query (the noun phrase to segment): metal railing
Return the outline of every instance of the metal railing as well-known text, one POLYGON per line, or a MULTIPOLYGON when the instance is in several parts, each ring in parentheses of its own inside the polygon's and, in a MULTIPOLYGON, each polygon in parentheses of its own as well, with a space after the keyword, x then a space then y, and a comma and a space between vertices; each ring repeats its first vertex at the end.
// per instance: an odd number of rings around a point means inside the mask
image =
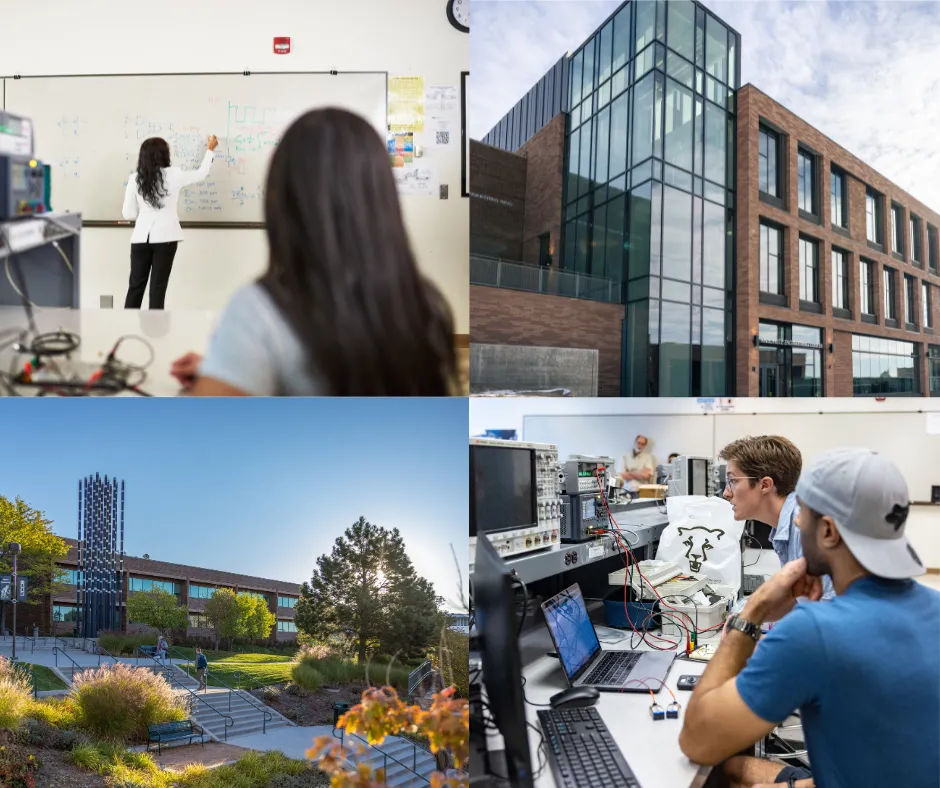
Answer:
POLYGON ((93 669, 89 666, 82 666, 75 660, 62 648, 55 646, 53 649, 54 661, 55 667, 58 667, 58 663, 59 655, 62 655, 72 663, 72 677, 74 680, 75 674, 75 667, 82 671, 93 669))
POLYGON ((98 666, 101 667, 101 660, 102 656, 108 657, 113 660, 114 664, 121 664, 119 659, 103 648, 100 644, 96 644, 96 655, 98 658, 98 666))
POLYGON ((540 266, 478 255, 470 255, 470 284, 480 285, 561 296, 614 304, 622 303, 622 284, 614 280, 568 270, 540 266))
POLYGON ((431 660, 427 660, 409 674, 408 681, 408 687, 407 694, 410 696, 415 688, 429 675, 433 672, 433 668, 431 660))
MULTIPOLYGON (((241 691, 241 681, 237 680, 238 687, 234 688, 220 678, 218 674, 214 674, 206 667, 206 682, 207 686, 210 679, 220 686, 229 691, 229 710, 231 710, 231 692, 242 692, 237 696, 262 713, 263 717, 263 733, 266 733, 266 723, 274 719, 273 715, 262 702, 257 701, 254 697, 250 695, 250 691, 241 691)), ((195 663, 176 648, 168 646, 167 652, 176 652, 178 659, 186 659, 186 664, 181 668, 189 675, 188 667, 191 663, 195 671, 195 663)), ((246 677, 248 676, 236 670, 235 675, 246 677)))
MULTIPOLYGON (((176 675, 172 663, 169 667, 158 662, 153 656, 141 651, 138 646, 137 653, 149 658, 157 665, 161 667, 162 673, 171 683, 175 683, 179 688, 189 693, 189 714, 194 714, 194 701, 198 701, 225 720, 225 726, 223 732, 223 738, 227 742, 227 734, 230 727, 234 726, 234 719, 218 710, 210 703, 188 687, 184 685, 176 675)), ((231 691, 229 694, 229 710, 231 710, 231 691)))
MULTIPOLYGON (((417 757, 417 745, 410 741, 405 739, 412 747, 413 763, 411 767, 389 754, 380 747, 370 743, 362 737, 356 734, 350 733, 351 737, 358 739, 365 744, 367 748, 375 750, 382 755, 383 761, 383 771, 387 777, 388 772, 387 763, 389 759, 401 766, 407 771, 415 775, 418 779, 430 786, 430 780, 418 773, 416 761, 417 757)), ((337 729, 340 733, 338 737, 341 741, 341 748, 345 749, 345 737, 346 731, 341 728, 334 728, 332 732, 333 736, 337 738, 337 729)))

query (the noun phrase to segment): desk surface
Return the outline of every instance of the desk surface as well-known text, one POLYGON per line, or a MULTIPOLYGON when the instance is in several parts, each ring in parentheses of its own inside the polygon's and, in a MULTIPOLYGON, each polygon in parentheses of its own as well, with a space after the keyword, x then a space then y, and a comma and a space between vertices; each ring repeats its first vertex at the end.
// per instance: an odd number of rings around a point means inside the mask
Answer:
MULTIPOLYGON (((666 681, 682 707, 679 720, 653 721, 649 713, 650 693, 602 693, 596 707, 640 784, 644 788, 701 788, 712 769, 691 763, 681 752, 678 743, 685 707, 691 693, 677 690, 676 683, 680 675, 700 675, 707 666, 704 662, 675 660, 666 681)), ((520 644, 523 654, 526 697, 531 703, 526 704, 527 719, 538 729, 537 709, 532 703, 547 703, 552 695, 566 688, 567 684, 559 661, 545 654, 553 648, 545 627, 540 627, 523 636, 520 644)), ((533 771, 545 764, 536 782, 536 788, 553 788, 556 784, 547 755, 539 749, 541 735, 530 728, 529 735, 533 771)), ((617 643, 603 643, 605 649, 630 649, 630 632, 627 637, 617 643)), ((657 695, 657 703, 663 707, 672 700, 664 688, 657 695)), ((598 633, 602 640, 607 639, 607 629, 598 633)), ((642 642, 636 650, 652 650, 642 642)), ((707 643, 713 640, 702 636, 701 643, 707 643)))
MULTIPOLYGON (((142 337, 153 347, 154 359, 147 369, 147 376, 140 388, 155 396, 175 396, 181 393, 180 385, 169 373, 172 361, 190 351, 204 353, 218 315, 210 311, 91 310, 44 309, 33 311, 39 332, 63 330, 79 334, 81 344, 75 354, 76 359, 83 362, 101 363, 120 336, 129 335, 142 337)), ((23 307, 0 307, 0 346, 14 338, 6 335, 7 330, 28 327, 23 307)), ((118 351, 118 358, 130 364, 144 364, 149 356, 149 351, 142 343, 127 339, 118 351)), ((0 366, 7 371, 15 354, 11 347, 0 347, 0 366)), ((26 397, 39 392, 36 388, 21 387, 18 392, 26 397)))

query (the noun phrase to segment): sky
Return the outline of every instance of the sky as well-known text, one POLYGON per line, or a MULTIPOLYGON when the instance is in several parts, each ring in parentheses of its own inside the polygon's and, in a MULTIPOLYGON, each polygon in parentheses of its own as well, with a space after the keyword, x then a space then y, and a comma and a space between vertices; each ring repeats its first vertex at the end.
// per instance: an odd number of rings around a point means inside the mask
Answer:
POLYGON ((78 480, 95 472, 125 480, 125 552, 130 555, 293 582, 309 581, 317 557, 331 551, 334 541, 361 516, 376 525, 399 529, 417 573, 431 581, 450 609, 459 610, 458 575, 450 545, 455 549, 466 591, 469 560, 468 499, 467 404, 465 399, 329 399, 189 398, 45 400, 9 398, 0 402, 0 419, 7 437, 0 459, 0 496, 19 497, 54 521, 53 529, 59 536, 77 537, 78 480))
MULTIPOLYGON (((742 84, 753 84, 936 212, 940 212, 940 48, 940 1, 862 0, 851 2, 756 0, 705 0, 704 4, 742 36, 742 84)), ((575 50, 620 4, 620 0, 474 0, 471 45, 470 136, 481 139, 562 55, 575 50)))

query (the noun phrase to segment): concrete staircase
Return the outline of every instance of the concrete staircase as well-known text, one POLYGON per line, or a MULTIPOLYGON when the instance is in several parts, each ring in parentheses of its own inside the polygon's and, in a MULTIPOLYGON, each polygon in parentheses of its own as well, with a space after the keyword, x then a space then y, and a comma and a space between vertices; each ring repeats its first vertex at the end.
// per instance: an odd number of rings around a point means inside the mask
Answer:
POLYGON ((367 746, 366 741, 346 736, 345 745, 349 759, 355 763, 367 763, 372 769, 385 768, 387 785, 391 788, 428 788, 431 773, 436 769, 434 757, 427 751, 400 737, 388 737, 379 747, 367 746), (362 745, 366 750, 361 756, 357 755, 357 745, 362 745))

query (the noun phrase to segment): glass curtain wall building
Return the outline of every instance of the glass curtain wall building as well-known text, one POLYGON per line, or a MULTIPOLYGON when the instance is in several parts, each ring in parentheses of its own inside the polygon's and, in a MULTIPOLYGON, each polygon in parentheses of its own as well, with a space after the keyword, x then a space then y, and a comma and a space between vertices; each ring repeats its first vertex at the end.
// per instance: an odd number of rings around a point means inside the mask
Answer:
POLYGON ((727 396, 733 391, 733 308, 735 95, 740 83, 740 36, 694 0, 632 0, 619 8, 569 60, 568 108, 562 267, 620 281, 626 308, 622 367, 624 396, 727 396))

